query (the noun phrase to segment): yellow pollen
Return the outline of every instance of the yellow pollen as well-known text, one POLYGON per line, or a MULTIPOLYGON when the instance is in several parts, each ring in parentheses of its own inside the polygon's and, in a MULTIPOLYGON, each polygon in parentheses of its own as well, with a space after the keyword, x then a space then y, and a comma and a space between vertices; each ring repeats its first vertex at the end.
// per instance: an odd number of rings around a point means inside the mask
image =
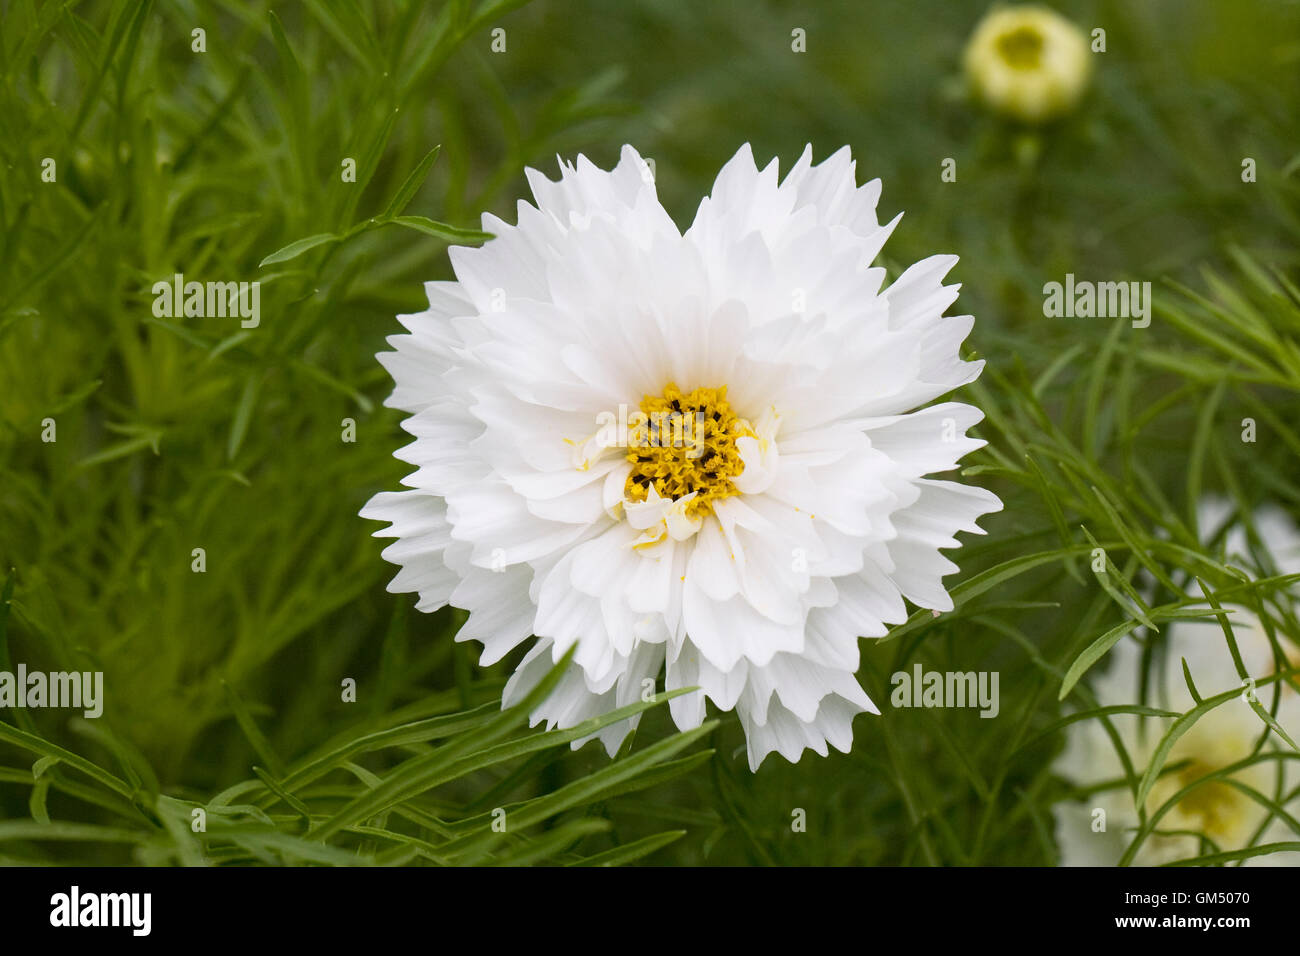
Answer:
MULTIPOLYGON (((1178 809, 1186 814, 1200 818, 1203 829, 1209 834, 1226 833, 1234 818, 1240 813, 1242 804, 1249 801, 1242 794, 1230 785, 1220 780, 1215 780, 1203 784, 1193 790, 1179 802, 1178 809)), ((1194 761, 1176 776, 1179 786, 1184 786, 1206 775, 1212 769, 1201 761, 1194 761)))
POLYGON ((1020 26, 999 36, 997 40, 997 47, 1004 61, 1013 68, 1023 70, 1032 70, 1040 67, 1044 42, 1041 34, 1035 29, 1029 26, 1020 26))
POLYGON ((686 394, 670 381, 660 396, 645 395, 639 407, 645 418, 629 430, 627 459, 633 466, 625 485, 625 497, 638 502, 646 500, 651 484, 662 498, 677 499, 693 492, 697 495, 686 505, 686 514, 693 519, 713 513, 713 501, 739 494, 731 480, 743 473, 744 463, 735 444, 738 437, 756 437, 749 423, 735 414, 726 398, 727 387, 699 387, 686 394))

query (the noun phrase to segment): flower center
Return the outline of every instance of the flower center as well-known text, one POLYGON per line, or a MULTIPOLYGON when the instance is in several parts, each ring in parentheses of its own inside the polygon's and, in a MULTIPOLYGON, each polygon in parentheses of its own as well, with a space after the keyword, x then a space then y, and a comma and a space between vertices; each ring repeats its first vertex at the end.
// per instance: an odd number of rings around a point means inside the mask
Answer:
MULTIPOLYGON (((1240 814, 1243 805, 1248 799, 1229 784, 1216 780, 1201 785, 1193 790, 1179 802, 1178 810, 1187 815, 1199 818, 1204 831, 1210 834, 1227 833, 1240 814)), ((1210 772, 1212 768, 1202 762, 1194 760, 1176 776, 1180 787, 1189 784, 1210 772)))
POLYGON ((999 52, 1005 62, 1014 69, 1031 70, 1039 68, 1044 44, 1042 34, 1037 30, 1028 26, 1021 26, 998 36, 997 43, 999 52))
POLYGON ((726 386, 697 388, 685 394, 674 382, 667 383, 661 396, 646 395, 640 404, 641 416, 636 416, 629 431, 627 459, 633 466, 625 485, 625 498, 639 502, 645 501, 653 484, 659 496, 674 500, 695 492, 685 511, 690 518, 702 517, 713 512, 712 501, 739 494, 731 480, 742 473, 745 465, 736 446, 737 438, 755 435, 749 423, 735 414, 726 398, 726 386))

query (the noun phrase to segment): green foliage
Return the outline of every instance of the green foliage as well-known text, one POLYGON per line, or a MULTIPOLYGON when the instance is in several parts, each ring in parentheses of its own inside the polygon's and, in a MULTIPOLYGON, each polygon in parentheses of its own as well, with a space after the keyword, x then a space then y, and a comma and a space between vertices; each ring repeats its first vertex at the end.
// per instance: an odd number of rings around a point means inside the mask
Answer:
MULTIPOLYGON (((1052 864, 1052 802, 1073 794, 1049 769, 1068 725, 1125 714, 1168 715, 1145 700, 1098 708, 1087 687, 1118 640, 1158 643, 1164 623, 1195 615, 1232 623, 1185 592, 1198 579, 1215 601, 1255 607, 1280 646, 1299 643, 1294 580, 1203 540, 1195 504, 1208 491, 1228 495, 1244 523, 1263 500, 1300 515, 1299 155, 1292 89, 1300 8, 1280 2, 1061 2, 1062 13, 1109 31, 1093 90, 1078 114, 1040 131, 1012 127, 973 108, 960 95, 960 48, 986 6, 926 0, 868 12, 859 2, 674 4, 479 0, 285 3, 0 2, 0 526, 0 667, 104 670, 108 705, 99 721, 16 708, 0 715, 0 862, 316 863, 1052 864), (997 490, 1007 507, 957 554, 953 613, 922 612, 863 651, 862 682, 885 716, 856 719, 854 752, 748 769, 733 715, 678 735, 657 697, 619 758, 568 746, 604 723, 563 732, 526 729, 526 706, 500 712, 500 690, 518 656, 486 669, 453 640, 459 612, 422 615, 383 587, 392 572, 356 511, 400 478, 398 415, 382 408, 389 378, 374 359, 399 314, 423 308, 422 281, 447 277, 446 244, 480 242, 479 212, 512 216, 527 164, 553 175, 556 151, 609 165, 625 140, 655 159, 661 198, 683 226, 720 165, 745 141, 788 166, 810 140, 818 158, 849 142, 862 179, 883 177, 882 215, 908 210, 885 255, 890 269, 938 251, 960 253, 961 308, 979 319, 968 347, 989 365, 965 395, 988 416, 963 475, 997 490), (928 670, 999 670, 1003 714, 889 709, 889 676, 922 661, 928 670), (1081 278, 1155 281, 1153 324, 1043 317, 1040 288, 1070 271, 1081 278), (261 324, 153 315, 151 286, 174 276, 262 281, 261 324), (490 29, 507 29, 508 53, 490 53, 490 29), (789 51, 794 26, 807 29, 808 54, 789 51), (1258 183, 1241 183, 1242 157, 1258 160, 1258 183), (957 183, 940 181, 943 158, 957 159, 957 183), (1258 422, 1258 442, 1240 441, 1244 418, 1258 422), (340 699, 347 678, 357 681, 357 703, 340 699)), ((1217 695, 1172 722, 1151 766, 1128 766, 1127 788, 1147 793, 1179 734, 1226 697, 1217 695)), ((1262 745, 1249 762, 1286 759, 1268 707, 1258 707, 1262 745)), ((1230 866, 1269 847, 1189 860, 1230 866)), ((1133 836, 1130 860, 1178 794, 1133 836)), ((1257 795, 1292 825, 1284 795, 1257 795)))

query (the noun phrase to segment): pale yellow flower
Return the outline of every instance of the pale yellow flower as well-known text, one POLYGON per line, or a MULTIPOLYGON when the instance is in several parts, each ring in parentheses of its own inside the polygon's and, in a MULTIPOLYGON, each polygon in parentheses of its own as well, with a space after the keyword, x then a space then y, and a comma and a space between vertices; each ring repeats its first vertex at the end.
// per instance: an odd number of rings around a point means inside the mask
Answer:
POLYGON ((975 95, 991 109, 1026 123, 1040 123, 1066 114, 1074 108, 1088 86, 1093 65, 1087 37, 1075 24, 1046 7, 1027 5, 993 8, 977 26, 967 46, 964 58, 966 72, 975 95))
MULTIPOLYGON (((1217 620, 1184 619, 1162 625, 1163 650, 1145 673, 1141 645, 1131 637, 1118 643, 1108 656, 1108 670, 1092 678, 1093 691, 1101 706, 1130 705, 1143 699, 1143 684, 1147 684, 1146 703, 1183 714, 1197 706, 1183 674, 1184 661, 1202 699, 1232 690, 1240 693, 1198 718, 1174 744, 1143 805, 1148 817, 1164 809, 1154 832, 1141 843, 1130 862, 1139 866, 1157 866, 1214 851, 1232 851, 1298 839, 1289 824, 1252 795, 1251 791, 1285 805, 1290 816, 1297 814, 1296 771, 1292 761, 1279 758, 1249 762, 1266 727, 1249 699, 1269 710, 1292 741, 1300 734, 1300 694, 1290 682, 1274 680, 1255 688, 1243 680, 1217 620), (1227 778, 1203 779, 1245 761, 1227 778)), ((1113 866, 1120 862, 1142 823, 1114 740, 1100 720, 1086 719, 1069 725, 1065 747, 1054 763, 1054 773, 1089 793, 1082 801, 1063 800, 1053 807, 1062 866, 1113 866)), ((1300 662, 1300 650, 1283 635, 1278 646, 1287 660, 1278 661, 1266 628, 1251 609, 1224 601, 1245 673, 1261 681, 1300 662)), ((1255 529, 1280 574, 1300 573, 1300 531, 1282 509, 1264 505, 1252 516, 1255 529)), ((1174 720, 1119 714, 1109 720, 1139 776, 1144 772, 1174 720)), ((1206 498, 1199 505, 1198 525, 1207 539, 1223 529, 1233 511, 1227 499, 1206 498)), ((1224 530, 1224 550, 1232 563, 1242 567, 1249 552, 1244 526, 1234 523, 1224 530)), ((1248 858, 1245 866, 1300 866, 1300 853, 1282 851, 1248 858)), ((1287 753, 1287 746, 1272 734, 1266 742, 1265 752, 1287 753)))

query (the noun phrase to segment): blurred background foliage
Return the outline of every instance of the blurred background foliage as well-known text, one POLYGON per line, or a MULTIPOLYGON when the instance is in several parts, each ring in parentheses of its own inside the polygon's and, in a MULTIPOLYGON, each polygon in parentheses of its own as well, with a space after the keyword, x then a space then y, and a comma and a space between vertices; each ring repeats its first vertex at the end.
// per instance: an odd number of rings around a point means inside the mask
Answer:
MULTIPOLYGON (((104 670, 106 715, 92 724, 56 710, 0 713, 0 860, 81 862, 593 862, 854 864, 1055 862, 1049 805, 1065 791, 1049 774, 1063 671, 1099 634, 1142 611, 1125 589, 1088 571, 1089 534, 1108 548, 1116 581, 1193 570, 1217 588, 1240 580, 1195 532, 1195 498, 1217 488, 1248 509, 1266 498, 1300 512, 1298 219, 1300 4, 1286 0, 1168 0, 1052 3, 1082 28, 1107 30, 1091 91, 1073 116, 1034 130, 995 117, 967 101, 960 71, 962 46, 987 7, 983 2, 482 0, 343 2, 0 2, 0 568, 14 569, 0 647, 32 668, 104 670), (740 729, 730 714, 701 734, 677 735, 657 705, 619 762, 494 714, 510 664, 480 670, 472 649, 452 642, 458 611, 422 615, 383 588, 393 572, 357 511, 374 491, 398 485, 398 415, 380 407, 390 382, 374 358, 401 313, 423 308, 422 280, 450 277, 443 239, 414 228, 374 227, 259 268, 266 256, 303 237, 347 233, 417 185, 404 212, 466 229, 486 210, 513 220, 527 164, 555 176, 555 154, 611 165, 624 141, 655 160, 660 198, 684 228, 720 166, 745 141, 786 169, 810 142, 818 159, 849 143, 862 181, 882 177, 881 219, 908 211, 884 254, 891 271, 937 251, 959 253, 960 309, 979 319, 968 346, 990 363, 968 397, 985 409, 987 448, 966 464, 1008 504, 962 552, 958 611, 919 618, 864 653, 863 682, 886 716, 858 718, 854 753, 746 770, 740 729), (888 709, 889 674, 919 661, 929 669, 1001 671, 1002 715, 888 709), (1043 317, 1042 286, 1071 272, 1083 280, 1152 280, 1159 296, 1153 324, 1043 317), (171 277, 262 281, 260 327, 223 319, 153 317, 151 285, 171 277), (496 841, 489 827, 492 807, 517 805, 527 825, 496 841), (198 806, 216 815, 207 835, 187 825, 198 806), (1243 417, 1261 421, 1258 443, 1238 440, 1243 417), (807 53, 791 52, 792 29, 806 30, 807 53), (1257 161, 1257 183, 1242 183, 1243 158, 1257 161), (343 679, 357 681, 357 703, 340 699, 343 679), (427 178, 407 179, 441 145, 427 178), (957 182, 941 181, 944 159, 956 159, 957 182), (44 158, 56 160, 57 181, 41 181, 44 158), (806 832, 791 831, 796 807, 807 812, 806 832)), ((1262 583, 1253 593, 1297 639, 1282 587, 1262 583)))

